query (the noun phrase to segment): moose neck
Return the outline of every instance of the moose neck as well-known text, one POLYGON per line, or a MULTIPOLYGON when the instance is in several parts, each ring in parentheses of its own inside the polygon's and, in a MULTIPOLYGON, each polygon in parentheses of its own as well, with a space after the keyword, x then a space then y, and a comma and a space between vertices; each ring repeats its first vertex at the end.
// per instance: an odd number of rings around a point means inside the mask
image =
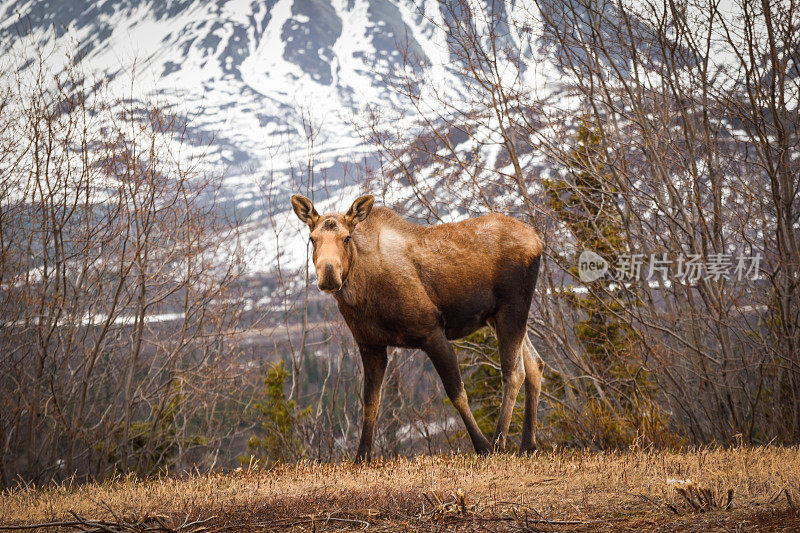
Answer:
MULTIPOLYGON (((379 207, 374 209, 366 220, 358 225, 352 233, 352 243, 354 250, 351 267, 343 287, 333 295, 339 305, 354 308, 363 308, 375 294, 376 286, 380 285, 384 270, 380 241, 387 228, 387 224, 398 224, 414 228, 411 224, 402 219, 395 213, 384 207, 379 207)), ((389 233, 403 233, 405 230, 395 229, 389 233)), ((397 257, 393 255, 392 260, 397 261, 397 257)))

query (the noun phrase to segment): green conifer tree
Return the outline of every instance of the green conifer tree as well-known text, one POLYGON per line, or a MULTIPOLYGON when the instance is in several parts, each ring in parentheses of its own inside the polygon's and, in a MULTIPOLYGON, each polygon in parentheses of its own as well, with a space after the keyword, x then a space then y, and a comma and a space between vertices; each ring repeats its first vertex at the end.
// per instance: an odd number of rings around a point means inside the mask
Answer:
MULTIPOLYGON (((573 387, 573 393, 583 401, 582 411, 566 408, 561 404, 555 405, 550 418, 559 440, 565 443, 592 444, 602 447, 620 447, 640 439, 656 441, 660 444, 673 443, 666 429, 666 420, 653 400, 654 388, 638 354, 636 332, 621 318, 630 299, 622 299, 622 291, 636 291, 635 283, 626 287, 608 276, 586 283, 580 282, 588 291, 579 293, 568 286, 555 297, 565 298, 581 317, 575 321, 575 336, 586 355, 582 372, 589 374, 589 379, 566 382, 555 372, 548 373, 545 386, 550 394, 564 399, 566 387, 573 387)), ((568 157, 566 175, 544 182, 549 207, 574 238, 577 247, 574 256, 552 252, 578 282, 578 257, 583 250, 591 250, 605 259, 609 265, 615 265, 627 249, 621 216, 616 207, 619 192, 606 169, 605 154, 598 129, 585 122, 579 128, 575 145, 568 157)))
POLYGON ((299 410, 295 400, 286 399, 285 390, 287 381, 290 377, 289 371, 285 368, 284 361, 281 360, 271 365, 264 380, 263 396, 261 401, 254 403, 253 410, 257 417, 256 425, 259 435, 253 435, 247 443, 252 457, 241 457, 239 462, 250 463, 251 458, 262 460, 268 463, 292 461, 302 458, 304 451, 304 444, 298 435, 298 425, 311 414, 311 407, 299 410))

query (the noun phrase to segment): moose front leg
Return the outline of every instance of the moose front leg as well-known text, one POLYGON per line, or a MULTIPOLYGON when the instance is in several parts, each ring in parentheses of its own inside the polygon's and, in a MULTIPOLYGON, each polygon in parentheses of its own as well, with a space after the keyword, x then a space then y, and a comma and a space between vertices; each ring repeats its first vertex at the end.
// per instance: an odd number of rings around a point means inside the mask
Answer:
POLYGON ((359 345, 359 350, 361 355, 364 375, 363 400, 363 423, 360 441, 356 458, 357 462, 368 462, 371 457, 374 427, 380 405, 381 389, 388 358, 386 346, 379 346, 359 345))

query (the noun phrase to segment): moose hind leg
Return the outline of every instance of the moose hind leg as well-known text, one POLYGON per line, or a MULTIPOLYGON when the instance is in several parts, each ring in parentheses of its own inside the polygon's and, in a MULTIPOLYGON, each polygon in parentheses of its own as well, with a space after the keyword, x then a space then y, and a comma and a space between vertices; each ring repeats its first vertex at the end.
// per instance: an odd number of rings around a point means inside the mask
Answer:
POLYGON ((361 436, 356 458, 357 462, 369 461, 371 456, 374 428, 379 409, 382 383, 388 359, 386 346, 365 346, 359 345, 359 350, 361 355, 364 373, 363 406, 363 422, 361 436))
POLYGON ((427 345, 424 350, 428 355, 441 379, 448 397, 462 418, 476 453, 483 454, 491 451, 490 444, 476 422, 469 406, 468 399, 461 376, 456 355, 450 343, 443 332, 438 332, 434 338, 427 345))
POLYGON ((522 355, 522 345, 526 330, 525 320, 520 325, 504 318, 500 312, 490 324, 495 330, 497 337, 502 380, 502 399, 495 430, 492 440, 493 449, 497 452, 505 450, 506 441, 517 397, 525 377, 524 361, 522 355))
POLYGON ((533 450, 536 445, 537 412, 544 364, 541 358, 526 335, 522 344, 522 354, 525 371, 525 408, 522 437, 519 453, 524 454, 533 450))

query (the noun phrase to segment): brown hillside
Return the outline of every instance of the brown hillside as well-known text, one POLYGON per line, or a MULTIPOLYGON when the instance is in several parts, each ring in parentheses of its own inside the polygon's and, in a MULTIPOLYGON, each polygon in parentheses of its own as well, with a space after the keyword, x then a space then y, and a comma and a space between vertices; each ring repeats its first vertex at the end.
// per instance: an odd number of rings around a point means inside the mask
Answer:
POLYGON ((252 469, 228 474, 214 473, 143 481, 123 480, 70 487, 26 488, 3 493, 0 499, 0 522, 5 526, 57 523, 51 530, 120 531, 323 531, 346 530, 393 531, 595 531, 599 530, 726 531, 800 531, 800 449, 796 447, 759 447, 730 449, 702 449, 685 452, 635 451, 627 453, 557 452, 523 458, 505 455, 483 458, 472 455, 426 457, 392 460, 359 467, 349 463, 288 465, 267 469, 252 469))

